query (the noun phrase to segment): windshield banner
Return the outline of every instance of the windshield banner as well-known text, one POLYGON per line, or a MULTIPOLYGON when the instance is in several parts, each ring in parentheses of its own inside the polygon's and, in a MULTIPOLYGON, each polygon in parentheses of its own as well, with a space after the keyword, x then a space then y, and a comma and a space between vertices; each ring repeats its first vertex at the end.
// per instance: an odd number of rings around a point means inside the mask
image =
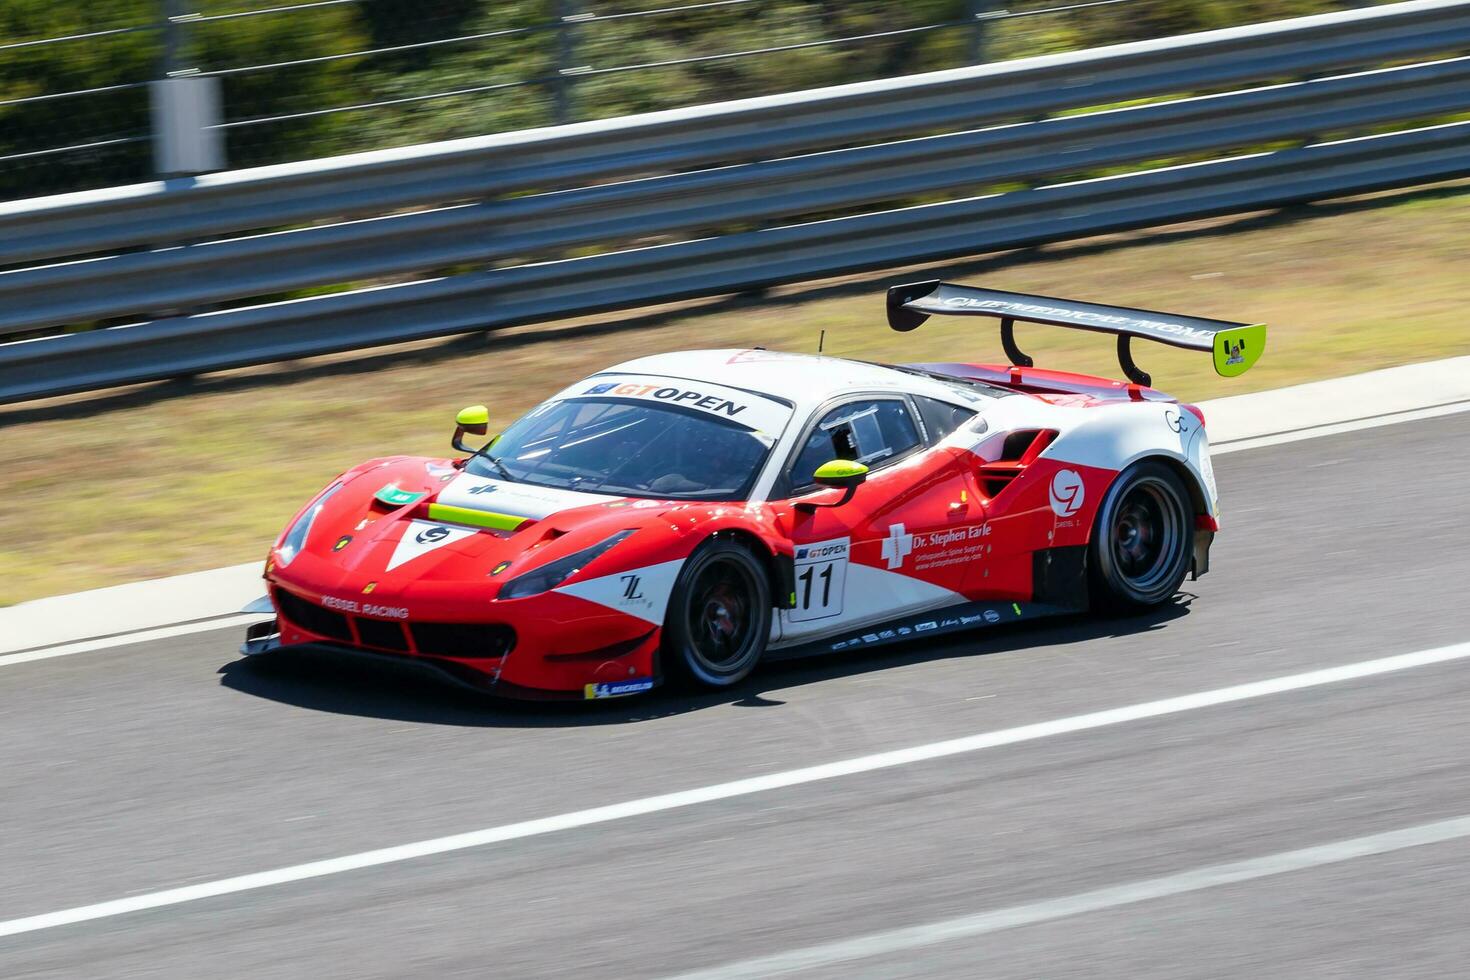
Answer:
POLYGON ((737 423, 773 439, 780 434, 791 414, 789 407, 764 396, 707 382, 664 377, 620 374, 595 376, 563 390, 553 400, 584 398, 624 398, 679 406, 737 423))

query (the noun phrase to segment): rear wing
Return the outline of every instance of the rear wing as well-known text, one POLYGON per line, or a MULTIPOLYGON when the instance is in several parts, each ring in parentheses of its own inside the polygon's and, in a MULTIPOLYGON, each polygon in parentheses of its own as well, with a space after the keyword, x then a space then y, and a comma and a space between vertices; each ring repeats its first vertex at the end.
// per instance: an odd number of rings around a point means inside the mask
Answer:
POLYGON ((1150 387, 1152 378, 1133 363, 1129 339, 1139 337, 1178 347, 1212 352, 1215 371, 1226 378, 1241 375, 1259 359, 1265 344, 1266 325, 1212 319, 958 285, 934 280, 891 287, 887 294, 887 313, 890 326, 898 331, 914 330, 932 315, 990 316, 1000 319, 1002 345, 1011 363, 1018 367, 1033 367, 1033 360, 1016 346, 1013 328, 1015 320, 1068 327, 1117 335, 1120 367, 1131 382, 1150 387))

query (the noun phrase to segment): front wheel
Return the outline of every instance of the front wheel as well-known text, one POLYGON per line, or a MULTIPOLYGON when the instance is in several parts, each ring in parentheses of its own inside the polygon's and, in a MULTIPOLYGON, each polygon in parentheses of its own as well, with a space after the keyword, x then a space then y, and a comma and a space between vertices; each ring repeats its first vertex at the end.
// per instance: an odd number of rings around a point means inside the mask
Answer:
POLYGON ((769 587, 762 564, 749 549, 733 541, 713 539, 700 546, 684 565, 672 593, 663 632, 662 666, 669 679, 711 688, 728 688, 745 678, 760 660, 770 634, 772 610, 769 587))
POLYGON ((1165 602, 1177 592, 1188 569, 1192 546, 1192 510, 1187 489, 1176 471, 1158 460, 1143 460, 1127 468, 1117 477, 1098 511, 1088 555, 1093 605, 1103 613, 1124 613, 1149 608, 1165 602))

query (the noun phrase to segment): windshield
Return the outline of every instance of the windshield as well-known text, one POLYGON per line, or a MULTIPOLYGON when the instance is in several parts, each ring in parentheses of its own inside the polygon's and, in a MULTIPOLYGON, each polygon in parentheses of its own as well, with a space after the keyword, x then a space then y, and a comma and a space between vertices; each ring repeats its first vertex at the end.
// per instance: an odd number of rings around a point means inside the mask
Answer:
POLYGON ((670 499, 744 500, 769 451, 771 442, 742 425, 701 411, 645 401, 583 398, 544 403, 510 426, 486 453, 471 458, 464 469, 474 475, 587 492, 670 499))

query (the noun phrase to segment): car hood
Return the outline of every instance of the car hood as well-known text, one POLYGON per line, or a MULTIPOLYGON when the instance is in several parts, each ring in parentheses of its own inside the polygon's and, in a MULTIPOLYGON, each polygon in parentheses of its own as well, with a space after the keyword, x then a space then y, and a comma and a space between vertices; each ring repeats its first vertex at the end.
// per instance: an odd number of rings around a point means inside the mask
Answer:
POLYGON ((504 481, 459 472, 435 494, 435 503, 443 507, 463 508, 478 513, 503 515, 520 518, 527 522, 539 521, 571 509, 626 500, 620 497, 504 481))
POLYGON ((623 529, 637 527, 673 506, 674 502, 640 500, 514 483, 466 474, 445 462, 399 459, 362 467, 344 476, 341 490, 330 497, 310 530, 303 554, 282 571, 285 579, 307 578, 318 588, 370 582, 405 585, 412 582, 507 580, 524 571, 591 545, 623 529))

